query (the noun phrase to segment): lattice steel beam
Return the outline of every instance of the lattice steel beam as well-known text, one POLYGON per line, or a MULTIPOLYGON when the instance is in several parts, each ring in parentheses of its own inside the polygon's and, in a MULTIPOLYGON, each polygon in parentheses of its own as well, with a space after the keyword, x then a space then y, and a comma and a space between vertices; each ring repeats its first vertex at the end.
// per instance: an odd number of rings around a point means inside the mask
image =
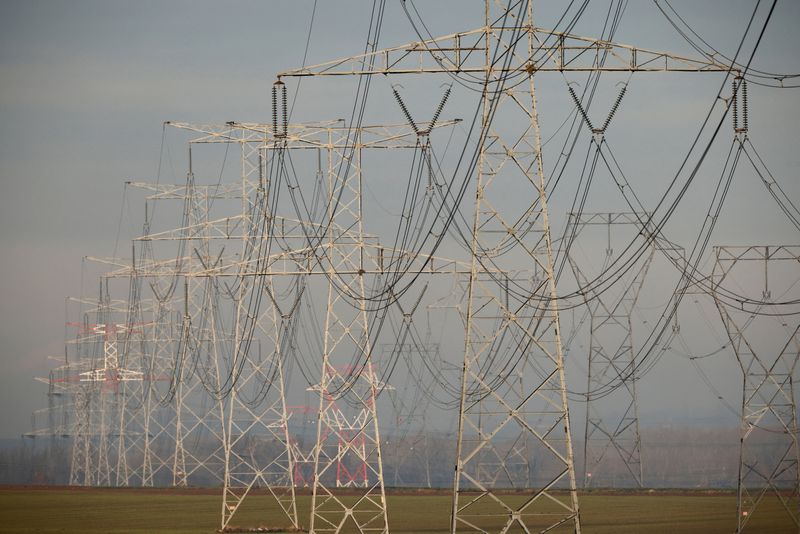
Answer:
POLYGON ((502 73, 571 72, 727 72, 731 67, 711 57, 701 58, 688 58, 660 51, 653 51, 622 44, 527 26, 525 30, 532 43, 528 54, 517 55, 514 62, 504 68, 486 64, 485 58, 490 51, 489 42, 500 40, 503 32, 507 34, 520 27, 512 25, 499 26, 488 21, 484 27, 384 49, 370 53, 338 59, 316 65, 281 72, 277 77, 338 76, 384 74, 461 73, 497 74, 502 73))

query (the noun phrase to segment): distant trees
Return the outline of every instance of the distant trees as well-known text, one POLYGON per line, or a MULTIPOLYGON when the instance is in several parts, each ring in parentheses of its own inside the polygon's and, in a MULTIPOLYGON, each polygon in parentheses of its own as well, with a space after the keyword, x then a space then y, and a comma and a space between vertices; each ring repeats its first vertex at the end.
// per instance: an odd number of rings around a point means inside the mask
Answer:
MULTIPOLYGON (((644 483, 646 487, 661 488, 735 488, 737 481, 739 446, 739 433, 737 428, 662 425, 642 428, 642 457, 644 464, 644 483)), ((455 452, 455 435, 434 432, 399 435, 383 432, 384 475, 387 486, 433 488, 451 487, 455 452)), ((67 485, 69 480, 71 441, 66 438, 49 438, 7 440, 0 442, 0 484, 26 484, 67 485)), ((631 479, 625 475, 625 466, 613 451, 609 451, 609 460, 604 466, 604 471, 593 474, 591 488, 622 488, 631 486, 631 479)), ((534 487, 546 477, 549 466, 532 452, 529 462, 534 487)), ((766 435, 755 447, 766 460, 775 452, 775 446, 766 435)), ((582 459, 582 436, 574 436, 576 460, 582 459)), ((510 465, 516 469, 524 469, 518 462, 510 465)), ((582 466, 578 462, 575 472, 582 473, 582 466)), ((215 486, 215 481, 209 478, 208 483, 215 486)))
POLYGON ((0 447, 0 483, 26 485, 30 484, 45 485, 66 485, 69 480, 69 462, 70 458, 69 440, 54 438, 28 439, 6 440, 0 447))

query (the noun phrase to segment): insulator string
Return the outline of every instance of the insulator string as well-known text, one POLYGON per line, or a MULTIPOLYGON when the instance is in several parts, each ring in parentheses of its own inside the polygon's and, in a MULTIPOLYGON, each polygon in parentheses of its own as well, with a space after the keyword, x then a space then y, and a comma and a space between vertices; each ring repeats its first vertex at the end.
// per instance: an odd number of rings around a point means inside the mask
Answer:
POLYGON ((594 131, 595 130, 588 116, 580 102, 580 101, 572 87, 568 85, 568 90, 584 121, 590 130, 594 131))
POLYGON ((622 101, 627 89, 627 85, 623 85, 623 86, 617 98, 610 111, 608 116, 603 124, 601 128, 601 132, 605 132, 605 131, 609 125, 622 101))
POLYGON ((282 99, 282 112, 283 128, 282 135, 285 136, 288 134, 288 117, 287 98, 287 94, 286 87, 283 83, 281 87, 282 99))
POLYGON ((272 86, 272 123, 273 135, 277 134, 277 88, 277 83, 272 86))
POLYGON ((447 88, 431 120, 429 128, 429 132, 432 131, 449 97, 451 91, 452 85, 447 87, 447 88))
POLYGON ((395 87, 392 87, 393 94, 407 120, 416 134, 419 135, 420 132, 411 115, 395 87))
POLYGON ((746 133, 748 130, 748 105, 747 82, 745 79, 742 79, 742 108, 743 128, 746 133))

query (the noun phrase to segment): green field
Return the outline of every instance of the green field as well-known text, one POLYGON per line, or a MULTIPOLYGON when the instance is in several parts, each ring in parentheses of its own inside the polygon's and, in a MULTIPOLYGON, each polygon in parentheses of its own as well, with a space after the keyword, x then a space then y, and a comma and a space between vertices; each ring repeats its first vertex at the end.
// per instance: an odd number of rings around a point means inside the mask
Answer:
MULTIPOLYGON (((56 489, 0 488, 0 533, 155 533, 186 534, 213 533, 218 527, 222 497, 208 491, 120 489, 56 489)), ((683 494, 675 492, 638 495, 615 494, 611 495, 591 494, 581 496, 581 514, 585 534, 658 533, 679 534, 686 533, 709 534, 720 533, 731 534, 735 529, 735 496, 731 494, 683 494)), ((388 496, 391 532, 429 534, 447 531, 450 499, 447 495, 424 495, 402 494, 388 496)), ((268 497, 258 495, 247 500, 247 509, 242 509, 233 522, 240 526, 285 526, 287 522, 274 515, 276 508, 268 497)), ((797 528, 792 529, 776 500, 763 502, 754 516, 751 533, 797 533, 797 528)), ((302 525, 307 527, 309 496, 298 496, 298 508, 302 525)))

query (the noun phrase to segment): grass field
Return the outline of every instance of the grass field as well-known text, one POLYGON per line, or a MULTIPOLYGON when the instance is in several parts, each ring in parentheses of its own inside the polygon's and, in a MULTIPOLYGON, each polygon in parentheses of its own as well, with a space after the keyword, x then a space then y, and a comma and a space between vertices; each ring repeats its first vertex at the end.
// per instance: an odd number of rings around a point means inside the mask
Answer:
MULTIPOLYGON (((221 505, 221 495, 207 491, 124 489, 0 488, 0 533, 118 533, 141 534, 148 533, 191 534, 213 533, 218 528, 221 505)), ((656 493, 651 495, 603 494, 581 495, 582 522, 585 534, 616 534, 639 533, 697 534, 732 533, 735 529, 735 496, 731 494, 690 494, 656 493)), ((402 494, 388 496, 391 532, 398 534, 432 534, 447 532, 450 498, 446 495, 423 495, 402 494)), ((249 499, 234 521, 239 526, 284 526, 288 523, 275 514, 277 508, 268 497, 258 495, 249 499)), ((777 500, 762 502, 748 532, 770 534, 797 533, 797 528, 792 529, 786 516, 779 510, 777 500)), ((310 496, 298 496, 298 508, 302 526, 307 527, 310 496)))

